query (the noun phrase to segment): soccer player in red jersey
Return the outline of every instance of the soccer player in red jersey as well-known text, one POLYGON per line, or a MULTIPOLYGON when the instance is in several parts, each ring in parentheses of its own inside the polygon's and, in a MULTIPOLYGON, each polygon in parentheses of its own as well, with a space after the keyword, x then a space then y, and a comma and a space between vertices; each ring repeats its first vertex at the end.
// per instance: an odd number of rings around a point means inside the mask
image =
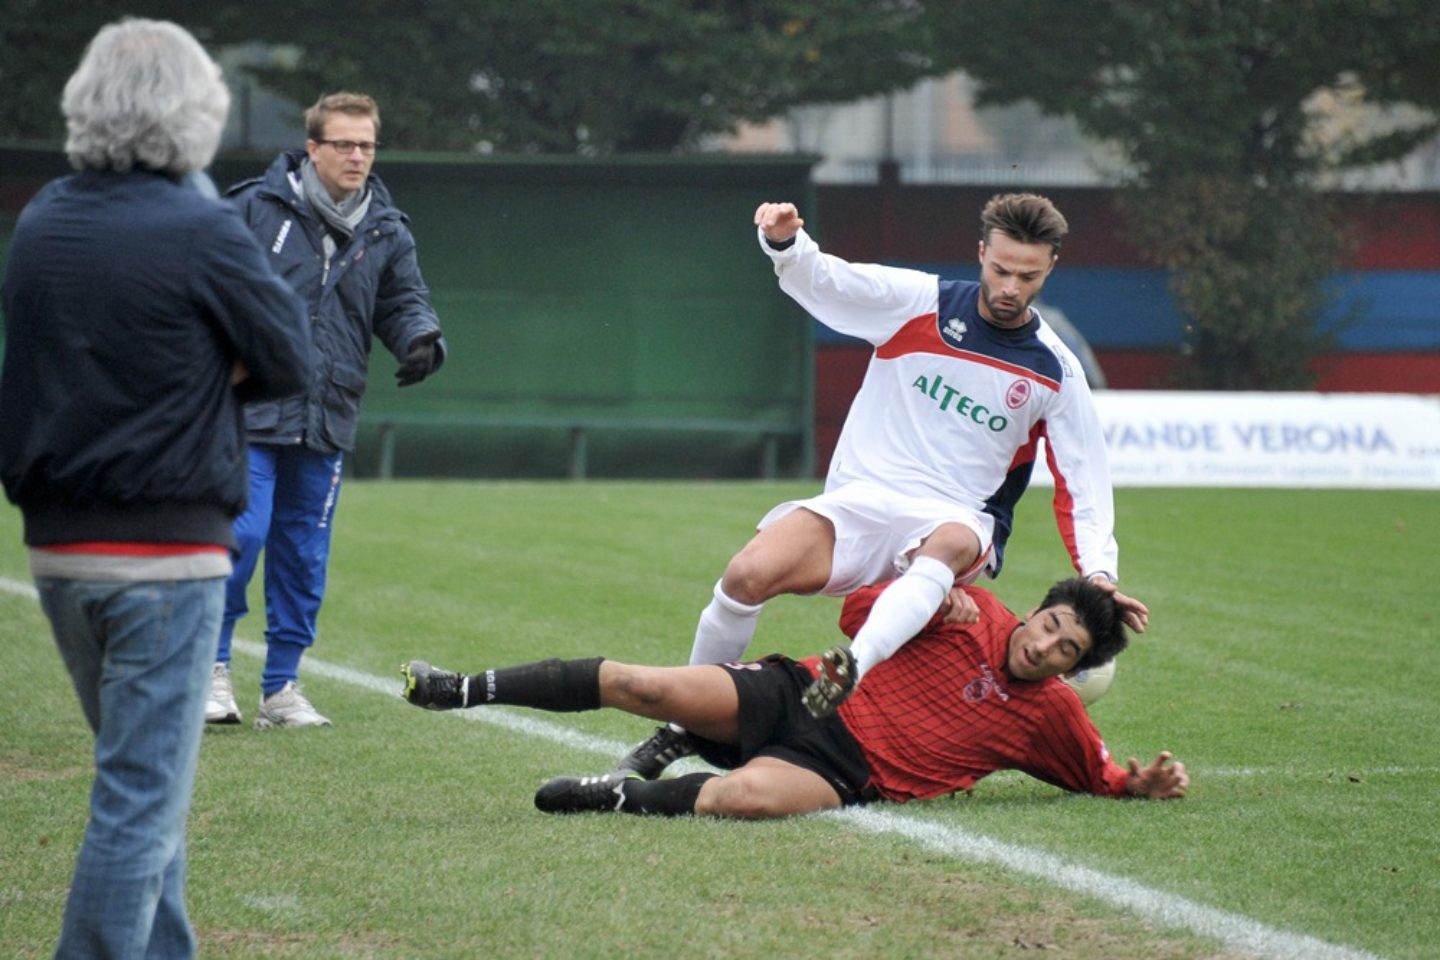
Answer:
MULTIPOLYGON (((651 781, 621 770, 594 777, 553 779, 536 792, 536 807, 555 813, 610 810, 642 814, 769 818, 808 813, 883 799, 902 802, 968 789, 991 772, 1014 768, 1067 790, 1116 797, 1179 798, 1190 784, 1184 766, 1165 752, 1143 768, 1133 757, 1123 766, 1113 760, 1075 691, 1062 681, 1062 675, 1108 663, 1128 642, 1122 613, 1111 593, 1081 578, 1058 582, 1023 621, 985 590, 971 586, 958 589, 919 635, 872 669, 834 713, 818 718, 805 706, 805 692, 823 672, 821 657, 798 661, 776 655, 755 662, 677 667, 632 666, 600 658, 564 661, 555 659, 468 675, 439 670, 420 660, 405 664, 403 697, 416 705, 438 710, 506 703, 565 713, 607 707, 681 725, 697 738, 699 756, 728 773, 703 772, 651 781)), ((863 625, 884 583, 853 592, 844 603, 839 626, 849 638, 863 625)), ((843 662, 849 653, 842 643, 825 658, 843 662)))

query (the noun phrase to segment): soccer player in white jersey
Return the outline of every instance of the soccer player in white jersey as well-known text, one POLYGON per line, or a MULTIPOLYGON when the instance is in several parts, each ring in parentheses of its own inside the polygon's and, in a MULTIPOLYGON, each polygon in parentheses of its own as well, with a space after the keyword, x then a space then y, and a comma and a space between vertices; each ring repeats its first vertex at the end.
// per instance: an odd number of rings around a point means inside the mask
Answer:
MULTIPOLYGON (((1129 626, 1143 632, 1149 620, 1146 605, 1115 590, 1118 571, 1112 491, 1102 430, 1080 363, 1031 306, 1055 264, 1069 224, 1048 199, 1030 193, 994 196, 981 212, 980 281, 950 281, 921 271, 847 262, 820 251, 792 203, 761 203, 754 216, 761 247, 771 259, 782 289, 832 330, 869 341, 876 348, 842 430, 821 496, 779 504, 760 520, 757 534, 729 563, 698 623, 690 664, 737 661, 749 646, 763 603, 780 594, 841 595, 895 577, 852 642, 826 652, 827 672, 806 695, 807 706, 819 715, 833 711, 870 667, 888 658, 948 603, 954 586, 999 574, 1016 504, 1027 485, 1041 438, 1055 479, 1056 523, 1077 571, 1111 590, 1129 626)), ((652 778, 690 749, 684 730, 664 726, 622 760, 620 768, 652 778)), ((972 606, 955 604, 955 617, 974 616, 972 606)))

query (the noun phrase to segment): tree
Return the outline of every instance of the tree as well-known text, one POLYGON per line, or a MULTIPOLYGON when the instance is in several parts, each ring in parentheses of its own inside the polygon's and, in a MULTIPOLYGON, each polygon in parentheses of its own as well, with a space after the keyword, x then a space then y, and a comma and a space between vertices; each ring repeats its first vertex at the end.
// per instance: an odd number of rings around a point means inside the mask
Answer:
POLYGON ((367 91, 381 101, 386 143, 413 149, 513 152, 607 153, 682 150, 707 134, 729 130, 741 120, 765 120, 798 103, 845 100, 906 87, 934 69, 918 50, 913 30, 922 12, 917 0, 430 0, 420 5, 358 0, 342 7, 310 0, 269 0, 201 5, 175 0, 73 0, 62 15, 38 0, 19 0, 0 27, 0 80, 24 81, 25 103, 0 101, 0 136, 59 136, 57 104, 61 87, 96 28, 124 14, 167 17, 187 26, 212 49, 248 41, 292 45, 300 52, 294 69, 268 68, 261 75, 267 87, 300 103, 311 103, 321 91, 349 88, 367 91))
POLYGON ((1034 0, 1024 5, 955 0, 927 16, 938 50, 952 50, 951 65, 965 69, 980 83, 980 102, 995 104, 1033 98, 1047 113, 1072 116, 1088 135, 1118 145, 1135 172, 1122 204, 1140 246, 1172 273, 1177 300, 1190 321, 1187 384, 1215 389, 1302 388, 1314 382, 1307 362, 1327 347, 1331 336, 1317 322, 1326 304, 1321 284, 1333 269, 1344 242, 1321 189, 1329 173, 1401 157, 1440 132, 1440 20, 1429 0, 1124 0, 1078 5, 1066 0, 1034 0), (1390 124, 1337 129, 1335 105, 1417 106, 1408 119, 1391 110, 1390 124))

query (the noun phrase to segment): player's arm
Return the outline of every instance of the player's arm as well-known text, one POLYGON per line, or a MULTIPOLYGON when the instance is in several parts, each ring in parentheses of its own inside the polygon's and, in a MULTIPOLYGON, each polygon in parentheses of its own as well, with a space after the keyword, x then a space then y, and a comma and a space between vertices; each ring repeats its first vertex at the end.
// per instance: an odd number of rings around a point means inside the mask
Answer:
POLYGON ((1171 763, 1172 754, 1163 751, 1150 766, 1143 767, 1132 757, 1122 766, 1112 758, 1091 718, 1073 691, 1057 688, 1054 695, 1030 708, 1037 711, 1030 726, 1044 733, 1031 739, 1011 758, 1014 766, 1035 777, 1070 791, 1117 798, 1135 797, 1155 799, 1173 799, 1185 796, 1190 781, 1183 763, 1171 763))
POLYGON ((409 230, 401 228, 394 236, 395 251, 379 276, 379 286, 375 296, 373 322, 374 332, 401 364, 412 360, 411 353, 419 346, 431 346, 428 367, 420 378, 439 369, 446 358, 448 347, 442 336, 440 323, 430 299, 430 292, 421 272, 414 239, 409 230))
POLYGON ((1054 504, 1056 522, 1077 571, 1112 594, 1128 627, 1142 633, 1148 625, 1149 609, 1143 602, 1119 592, 1116 586, 1118 567, 1118 547, 1114 535, 1113 493, 1103 430, 1087 383, 1077 360, 1063 345, 1056 345, 1069 371, 1062 380, 1061 391, 1046 416, 1046 457, 1056 481, 1054 504))
POLYGON ((820 251, 814 240, 803 229, 803 221, 792 203, 766 203, 759 206, 754 217, 761 249, 771 258, 782 289, 816 319, 840 333, 858 337, 877 345, 885 342, 907 321, 938 310, 938 278, 930 273, 873 264, 853 264, 820 251))

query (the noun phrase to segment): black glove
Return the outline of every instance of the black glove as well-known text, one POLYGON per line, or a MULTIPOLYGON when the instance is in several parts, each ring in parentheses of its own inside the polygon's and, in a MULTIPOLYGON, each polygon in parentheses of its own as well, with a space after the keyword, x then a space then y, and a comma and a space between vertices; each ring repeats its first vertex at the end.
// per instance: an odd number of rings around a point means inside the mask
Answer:
POLYGON ((397 386, 404 387, 418 383, 435 371, 439 364, 439 350, 437 343, 442 337, 441 330, 433 330, 420 335, 411 341, 404 360, 396 371, 397 386))

